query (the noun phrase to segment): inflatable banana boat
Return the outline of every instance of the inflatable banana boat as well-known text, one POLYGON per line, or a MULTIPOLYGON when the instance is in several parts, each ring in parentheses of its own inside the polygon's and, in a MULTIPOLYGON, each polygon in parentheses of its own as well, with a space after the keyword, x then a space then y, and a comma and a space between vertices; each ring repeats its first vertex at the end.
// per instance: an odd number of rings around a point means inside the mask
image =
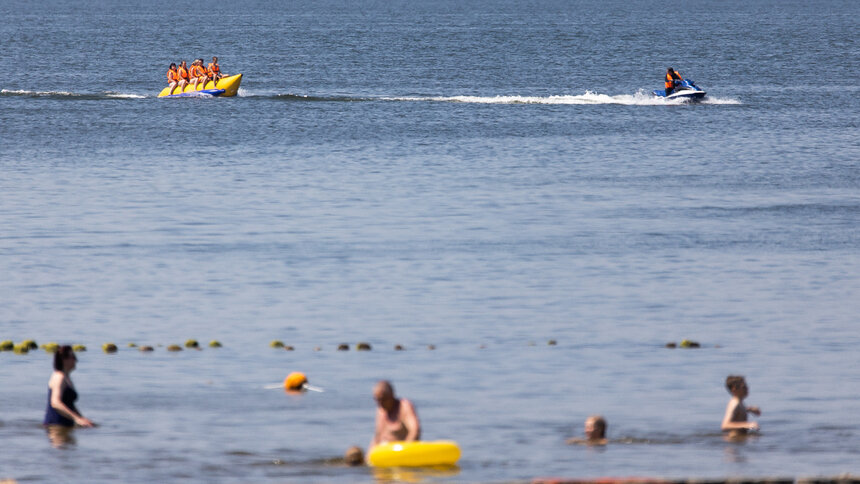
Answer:
POLYGON ((415 467, 454 466, 462 454, 456 442, 440 440, 441 441, 393 442, 378 445, 369 452, 367 460, 370 465, 376 467, 415 467))
POLYGON ((178 87, 170 94, 171 87, 165 87, 157 97, 187 97, 212 96, 231 97, 237 94, 242 78, 242 74, 238 74, 220 79, 217 82, 209 81, 204 85, 193 86, 188 83, 181 92, 178 87))

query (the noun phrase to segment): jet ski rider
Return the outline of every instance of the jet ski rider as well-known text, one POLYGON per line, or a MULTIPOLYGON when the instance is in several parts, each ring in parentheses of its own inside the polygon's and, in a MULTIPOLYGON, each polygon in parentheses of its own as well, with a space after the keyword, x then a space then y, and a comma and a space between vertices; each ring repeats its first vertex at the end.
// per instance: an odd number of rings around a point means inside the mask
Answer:
POLYGON ((671 67, 668 67, 666 74, 664 88, 665 86, 665 95, 668 96, 674 91, 676 85, 680 83, 683 79, 681 75, 671 67))

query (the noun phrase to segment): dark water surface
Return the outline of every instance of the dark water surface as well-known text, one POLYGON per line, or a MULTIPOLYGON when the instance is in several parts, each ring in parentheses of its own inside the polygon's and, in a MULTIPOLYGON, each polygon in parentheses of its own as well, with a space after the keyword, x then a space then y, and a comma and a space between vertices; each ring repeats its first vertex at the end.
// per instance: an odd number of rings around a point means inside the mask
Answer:
POLYGON ((168 2, 3 0, 0 14, 0 339, 87 344, 73 378, 81 396, 78 407, 102 427, 75 431, 59 450, 41 427, 51 356, 0 353, 0 477, 27 482, 511 482, 545 475, 703 477, 860 473, 860 332, 860 160, 858 1, 703 1, 679 3, 602 1, 168 2), (459 470, 382 473, 332 464, 349 445, 367 445, 373 426, 372 384, 386 377, 418 406, 426 439, 455 439, 464 451, 459 470), (245 74, 239 98, 157 100, 169 62, 218 55, 224 72, 245 74), (751 404, 762 406, 761 434, 743 443, 725 443, 718 428, 728 397, 722 382, 731 372, 748 376, 751 404), (649 98, 669 64, 708 90, 708 101, 697 105, 671 104, 649 98), (607 416, 610 438, 629 441, 598 449, 564 445, 592 412, 607 416), (265 388, 298 369, 326 391, 297 396, 265 388), (224 348, 167 353, 165 345, 219 339, 224 348), (703 343, 700 350, 664 349, 664 343, 689 338, 703 343), (118 355, 103 355, 99 347, 108 340, 121 346, 118 355), (150 355, 125 347, 130 342, 158 346, 150 355), (295 346, 294 353, 268 348, 274 338, 295 346), (353 350, 359 340, 373 344, 371 353, 353 350))

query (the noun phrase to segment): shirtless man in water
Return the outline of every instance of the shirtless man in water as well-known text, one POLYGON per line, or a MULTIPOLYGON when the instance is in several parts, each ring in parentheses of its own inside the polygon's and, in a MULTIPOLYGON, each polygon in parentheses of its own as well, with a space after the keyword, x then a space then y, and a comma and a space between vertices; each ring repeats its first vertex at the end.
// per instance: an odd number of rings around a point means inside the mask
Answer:
POLYGON ((421 429, 419 419, 412 403, 408 400, 395 398, 394 391, 390 381, 378 381, 374 388, 374 398, 377 404, 375 435, 370 445, 370 449, 380 444, 395 441, 420 441, 421 429))

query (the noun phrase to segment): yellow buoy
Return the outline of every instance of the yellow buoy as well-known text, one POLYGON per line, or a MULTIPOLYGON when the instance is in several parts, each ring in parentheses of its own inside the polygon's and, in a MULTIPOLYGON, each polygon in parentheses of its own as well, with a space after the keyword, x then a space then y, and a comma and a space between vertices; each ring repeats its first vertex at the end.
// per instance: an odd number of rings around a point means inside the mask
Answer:
POLYGON ((41 345, 42 350, 43 349, 49 353, 56 353, 59 349, 59 344, 55 342, 51 342, 41 345))

